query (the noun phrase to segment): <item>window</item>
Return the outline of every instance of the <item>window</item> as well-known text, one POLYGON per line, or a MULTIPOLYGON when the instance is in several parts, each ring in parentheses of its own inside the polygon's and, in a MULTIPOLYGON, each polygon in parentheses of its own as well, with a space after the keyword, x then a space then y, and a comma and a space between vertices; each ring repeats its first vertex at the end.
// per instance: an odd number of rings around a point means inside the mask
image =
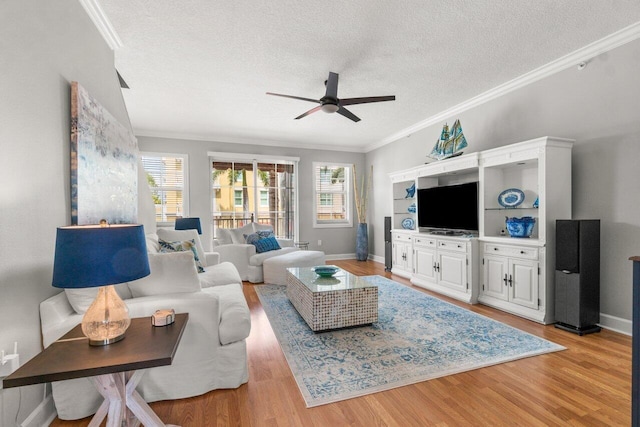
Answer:
POLYGON ((314 227, 348 227, 352 226, 351 204, 351 165, 343 164, 313 162, 314 194, 314 227))
POLYGON ((157 225, 172 226, 176 217, 188 216, 187 155, 179 154, 147 153, 142 152, 141 160, 152 195, 155 207, 157 225))
POLYGON ((234 207, 242 207, 243 205, 243 191, 241 190, 234 190, 234 207))
POLYGON ((261 190, 260 193, 260 206, 261 208, 270 206, 269 205, 269 192, 266 190, 261 190))
POLYGON ((323 206, 331 206, 333 203, 333 195, 331 194, 325 193, 321 193, 320 196, 320 205, 323 206))
POLYGON ((214 237, 218 236, 217 230, 221 229, 241 227, 250 222, 271 225, 277 237, 295 238, 297 227, 297 202, 296 185, 297 158, 288 158, 272 159, 264 156, 227 153, 209 153, 211 162, 212 213, 213 217, 214 237))

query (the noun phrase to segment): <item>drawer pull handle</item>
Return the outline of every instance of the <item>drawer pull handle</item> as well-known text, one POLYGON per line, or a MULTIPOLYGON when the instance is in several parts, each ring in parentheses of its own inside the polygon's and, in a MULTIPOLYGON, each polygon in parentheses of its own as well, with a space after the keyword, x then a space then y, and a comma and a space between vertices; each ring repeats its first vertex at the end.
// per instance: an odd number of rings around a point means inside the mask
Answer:
POLYGON ((526 252, 522 250, 520 252, 521 254, 525 254, 526 252))
POLYGON ((493 248, 494 251, 498 251, 499 249, 496 247, 493 248))
POLYGON ((510 274, 509 277, 509 281, 508 279, 509 285, 510 287, 514 287, 513 286, 512 276, 510 274))
POLYGON ((503 282, 504 280, 505 286, 508 286, 507 274, 505 274, 504 277, 503 282))

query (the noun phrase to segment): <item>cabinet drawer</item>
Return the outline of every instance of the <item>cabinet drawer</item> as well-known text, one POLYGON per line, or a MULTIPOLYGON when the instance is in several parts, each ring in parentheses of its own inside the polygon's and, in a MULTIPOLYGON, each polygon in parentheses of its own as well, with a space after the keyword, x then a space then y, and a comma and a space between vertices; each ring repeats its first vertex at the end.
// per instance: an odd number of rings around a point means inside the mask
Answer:
POLYGON ((431 238, 427 237, 414 237, 413 240, 414 245, 418 246, 431 248, 435 249, 437 247, 436 244, 436 239, 431 238))
POLYGON ((484 247, 484 253, 487 255, 491 254, 498 255, 536 260, 538 259, 538 249, 536 248, 493 244, 487 243, 484 247))
POLYGON ((393 233, 393 241, 404 242, 411 243, 411 235, 407 234, 395 233, 393 233))
POLYGON ((439 240, 437 245, 438 249, 443 250, 465 253, 467 248, 466 249, 466 244, 456 241, 447 241, 439 240))

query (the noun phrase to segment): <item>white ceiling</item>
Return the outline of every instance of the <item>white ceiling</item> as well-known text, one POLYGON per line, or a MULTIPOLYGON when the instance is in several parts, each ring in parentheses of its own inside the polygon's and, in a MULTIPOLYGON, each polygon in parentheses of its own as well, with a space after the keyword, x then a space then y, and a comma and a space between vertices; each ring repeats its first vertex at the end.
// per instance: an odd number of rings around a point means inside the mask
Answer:
POLYGON ((321 1, 283 0, 181 0, 98 0, 123 45, 115 51, 116 67, 130 87, 123 95, 135 133, 141 135, 364 151, 410 131, 428 118, 640 21, 640 0, 593 0, 571 1, 545 0, 420 0, 386 1, 381 0, 321 1), (317 104, 265 95, 267 91, 317 99, 323 96, 329 70, 340 74, 338 96, 343 98, 369 96, 395 95, 397 101, 349 106, 350 110, 362 119, 357 124, 337 114, 316 113, 297 121, 293 119, 317 104))

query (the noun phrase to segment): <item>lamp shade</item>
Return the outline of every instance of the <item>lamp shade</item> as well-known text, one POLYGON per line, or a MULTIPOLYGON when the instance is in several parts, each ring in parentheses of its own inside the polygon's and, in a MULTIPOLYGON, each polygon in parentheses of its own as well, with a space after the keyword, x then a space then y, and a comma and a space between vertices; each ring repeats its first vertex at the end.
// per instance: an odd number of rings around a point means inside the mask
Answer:
POLYGON ((175 230, 188 230, 193 229, 197 230, 198 234, 202 234, 200 218, 196 217, 191 218, 177 218, 175 222, 175 230))
POLYGON ((143 225, 112 225, 107 227, 95 226, 81 226, 59 227, 57 231, 53 277, 52 283, 54 287, 65 288, 81 288, 96 287, 121 283, 135 280, 147 276, 150 272, 143 225))

